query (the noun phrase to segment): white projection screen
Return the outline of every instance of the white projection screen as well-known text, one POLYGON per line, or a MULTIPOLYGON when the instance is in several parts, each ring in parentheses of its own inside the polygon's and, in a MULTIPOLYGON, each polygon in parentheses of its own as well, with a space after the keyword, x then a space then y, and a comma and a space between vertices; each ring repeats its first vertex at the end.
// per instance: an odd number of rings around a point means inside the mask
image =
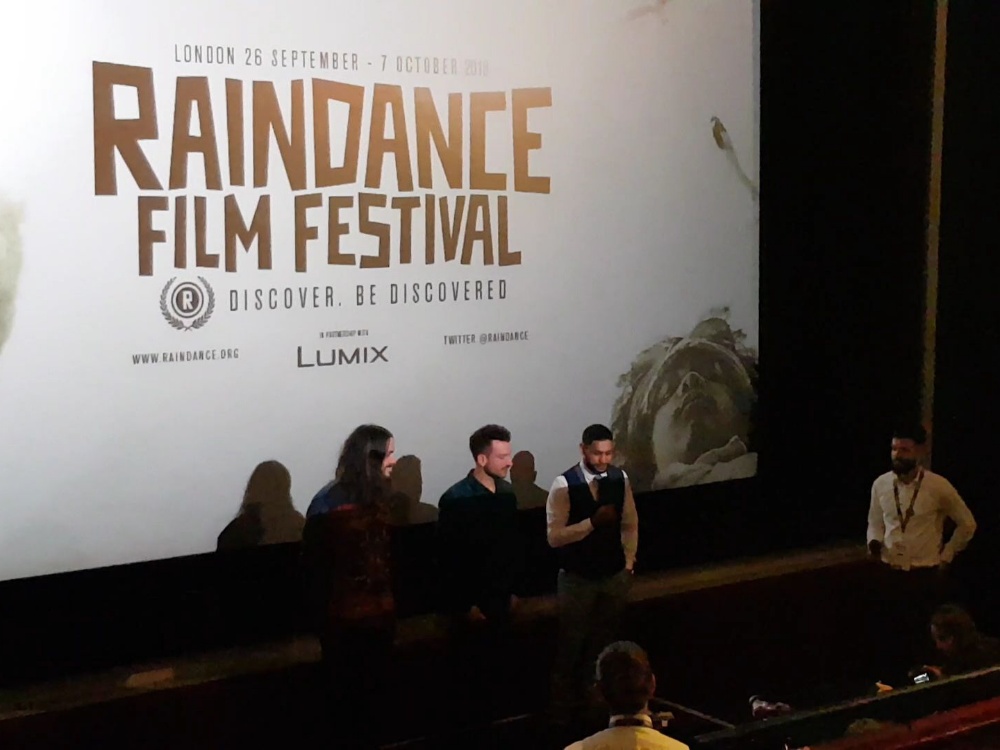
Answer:
POLYGON ((381 423, 395 433, 401 486, 428 506, 469 470, 468 435, 482 423, 500 423, 512 430, 516 480, 538 494, 577 459, 581 429, 597 421, 614 427, 620 460, 639 492, 752 476, 757 468, 750 428, 758 345, 758 11, 753 0, 323 0, 294 0, 270 5, 244 0, 182 0, 154 4, 117 0, 43 0, 11 6, 0 31, 4 97, 0 141, 0 580, 208 552, 239 510, 254 468, 269 460, 270 480, 300 513, 332 474, 342 440, 359 423, 381 423))

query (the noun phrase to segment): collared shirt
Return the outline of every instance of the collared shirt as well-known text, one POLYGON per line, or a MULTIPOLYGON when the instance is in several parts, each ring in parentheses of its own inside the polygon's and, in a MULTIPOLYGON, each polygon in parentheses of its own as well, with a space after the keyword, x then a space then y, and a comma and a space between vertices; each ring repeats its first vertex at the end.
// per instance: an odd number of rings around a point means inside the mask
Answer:
POLYGON ((879 476, 873 483, 868 521, 867 542, 878 541, 882 543, 882 560, 893 567, 905 570, 920 567, 932 567, 949 562, 968 545, 976 529, 976 523, 971 512, 953 486, 944 477, 927 470, 922 470, 923 477, 903 485, 892 471, 879 476), (947 544, 942 547, 944 519, 949 517, 956 525, 956 530, 947 544), (916 492, 912 517, 902 527, 916 492), (894 487, 898 489, 899 505, 897 510, 894 487))
MULTIPOLYGON (((583 540, 595 529, 589 517, 576 524, 568 525, 570 506, 568 483, 564 475, 559 475, 552 484, 546 504, 547 516, 547 536, 549 544, 555 548, 561 547, 583 540)), ((638 541, 638 520, 633 493, 627 476, 623 472, 625 483, 625 494, 621 522, 621 540, 626 562, 626 569, 631 570, 635 565, 638 541)), ((592 473, 582 460, 580 464, 585 479, 595 498, 595 511, 597 506, 596 489, 597 480, 607 475, 592 473)))
POLYGON ((633 716, 613 716, 609 728, 568 746, 565 750, 689 750, 687 745, 676 740, 653 729, 651 718, 646 714, 638 714, 633 716), (642 722, 641 726, 615 726, 616 720, 638 719, 642 722))
POLYGON ((458 611, 466 611, 474 605, 482 609, 489 607, 506 607, 511 594, 519 593, 523 564, 518 527, 517 500, 510 482, 495 480, 495 493, 482 485, 471 471, 467 476, 448 489, 439 499, 437 528, 438 548, 446 607, 458 611))

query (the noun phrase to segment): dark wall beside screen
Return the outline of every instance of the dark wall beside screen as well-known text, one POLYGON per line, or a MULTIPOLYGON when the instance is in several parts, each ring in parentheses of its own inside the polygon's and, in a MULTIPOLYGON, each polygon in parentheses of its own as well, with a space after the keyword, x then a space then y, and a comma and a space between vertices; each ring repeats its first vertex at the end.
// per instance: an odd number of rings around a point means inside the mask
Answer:
POLYGON ((995 47, 1000 25, 1000 5, 980 0, 955 0, 950 3, 944 124, 942 216, 940 240, 940 275, 938 315, 933 459, 935 468, 948 474, 977 515, 981 534, 995 534, 1000 526, 996 482, 992 469, 1000 407, 996 386, 1000 381, 1000 317, 997 310, 997 281, 1000 270, 1000 183, 1000 147, 996 141, 1000 128, 1000 105, 995 92, 1000 73, 995 47))

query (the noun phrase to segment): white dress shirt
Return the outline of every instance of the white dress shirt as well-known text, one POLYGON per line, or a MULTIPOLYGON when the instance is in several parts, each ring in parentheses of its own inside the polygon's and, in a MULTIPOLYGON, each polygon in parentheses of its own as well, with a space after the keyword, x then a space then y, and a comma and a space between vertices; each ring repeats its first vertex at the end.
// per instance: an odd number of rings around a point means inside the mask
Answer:
POLYGON ((648 715, 637 715, 643 722, 643 726, 614 726, 614 722, 617 717, 612 717, 612 726, 585 739, 568 746, 565 750, 690 750, 687 745, 659 732, 652 728, 652 721, 648 715))
POLYGON ((882 560, 893 567, 905 570, 913 568, 932 567, 949 562, 968 545, 976 529, 976 523, 971 512, 953 486, 944 477, 927 470, 922 470, 922 475, 904 485, 892 471, 878 477, 873 483, 868 521, 867 540, 882 542, 882 560), (957 528, 948 543, 942 547, 944 521, 946 517, 955 522, 957 528), (902 529, 911 503, 913 508, 912 516, 902 529), (894 486, 898 490, 899 510, 896 504, 894 486))
MULTIPOLYGON (((567 479, 563 475, 559 475, 552 484, 546 504, 547 522, 547 538, 551 547, 557 548, 583 540, 595 529, 589 517, 569 526, 570 503, 567 479)), ((635 563, 638 540, 638 520, 633 493, 627 476, 623 472, 625 483, 625 491, 621 522, 621 540, 626 562, 626 569, 632 570, 635 563)), ((586 482, 591 489, 595 504, 595 511, 597 506, 596 487, 597 480, 604 477, 606 473, 598 475, 590 471, 582 460, 580 464, 586 482)))

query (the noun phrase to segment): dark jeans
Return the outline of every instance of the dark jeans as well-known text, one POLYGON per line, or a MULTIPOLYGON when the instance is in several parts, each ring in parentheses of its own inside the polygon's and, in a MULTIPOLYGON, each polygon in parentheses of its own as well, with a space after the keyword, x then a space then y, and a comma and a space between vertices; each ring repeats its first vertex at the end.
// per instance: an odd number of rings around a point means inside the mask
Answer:
POLYGON ((324 696, 321 705, 327 713, 319 721, 326 729, 329 736, 338 738, 337 747, 366 748, 377 747, 384 714, 388 701, 389 672, 395 629, 392 624, 373 626, 338 623, 327 628, 321 636, 323 655, 324 696))
POLYGON ((590 580, 560 569, 557 582, 559 631, 552 680, 551 710, 553 719, 560 724, 583 719, 591 703, 590 696, 595 674, 596 660, 601 651, 618 637, 631 585, 632 575, 624 570, 616 575, 590 580))
POLYGON ((489 715, 494 712, 503 711, 502 700, 513 687, 511 616, 508 599, 502 603, 486 604, 481 608, 488 619, 480 622, 470 622, 464 613, 452 615, 449 625, 449 639, 446 663, 448 670, 450 724, 455 724, 454 716, 467 717, 470 722, 489 720, 500 717, 489 715))

